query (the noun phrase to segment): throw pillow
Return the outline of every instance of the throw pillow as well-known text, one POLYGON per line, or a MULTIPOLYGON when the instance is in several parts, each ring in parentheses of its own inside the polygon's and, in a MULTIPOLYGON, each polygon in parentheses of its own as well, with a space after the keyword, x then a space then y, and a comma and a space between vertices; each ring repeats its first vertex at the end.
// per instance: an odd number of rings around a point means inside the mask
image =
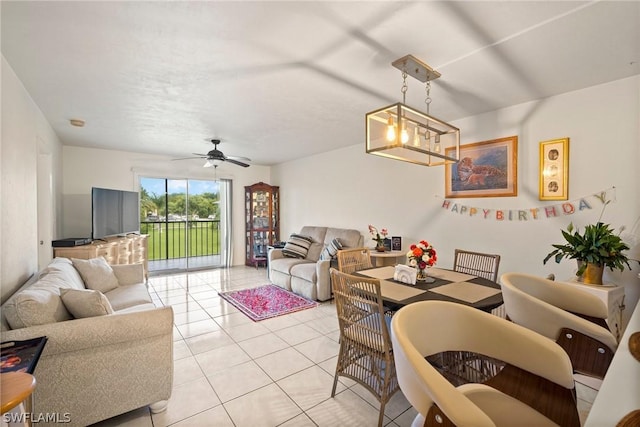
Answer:
POLYGON ((332 259, 336 256, 338 251, 342 249, 343 247, 338 238, 334 238, 324 249, 320 257, 321 260, 328 260, 332 259))
POLYGON ((71 258, 73 265, 78 271, 84 282, 87 289, 96 290, 105 293, 118 287, 119 283, 111 267, 103 257, 89 259, 88 260, 71 258))
POLYGON ((114 311, 109 301, 104 294, 96 290, 61 289, 61 298, 67 310, 76 318, 85 318, 112 314, 114 311))
POLYGON ((283 249, 282 254, 287 257, 304 259, 307 255, 312 242, 312 237, 295 234, 295 233, 290 236, 283 249))

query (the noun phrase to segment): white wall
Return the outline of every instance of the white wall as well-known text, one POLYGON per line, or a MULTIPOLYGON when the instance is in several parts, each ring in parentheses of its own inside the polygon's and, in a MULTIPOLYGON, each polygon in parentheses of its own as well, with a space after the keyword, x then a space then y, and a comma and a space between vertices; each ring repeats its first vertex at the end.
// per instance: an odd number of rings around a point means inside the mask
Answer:
POLYGON ((245 168, 230 164, 222 164, 216 172, 211 168, 202 168, 203 161, 196 160, 175 162, 166 157, 137 153, 66 146, 63 149, 64 166, 63 187, 63 237, 91 237, 91 187, 99 187, 133 191, 139 191, 139 176, 145 176, 181 179, 187 178, 196 179, 213 179, 214 175, 219 178, 232 179, 233 217, 233 265, 244 265, 244 187, 260 181, 270 183, 270 167, 255 165, 245 168))
MULTIPOLYGON (((3 56, 1 65, 2 109, 2 139, 0 147, 0 180, 0 286, 2 302, 37 270, 38 262, 37 181, 37 166, 38 150, 50 153, 52 160, 54 199, 52 203, 54 210, 54 223, 60 216, 60 205, 58 201, 61 189, 61 183, 59 179, 61 167, 61 145, 47 121, 3 56), (41 141, 41 147, 38 146, 37 140, 41 141)), ((61 230, 54 227, 54 234, 61 230)), ((50 245, 50 241, 43 244, 50 245)))
MULTIPOLYGON (((282 237, 299 230, 303 225, 323 225, 359 229, 365 236, 370 247, 374 243, 368 239, 367 224, 388 228, 391 235, 403 236, 403 249, 413 242, 424 238, 433 244, 438 252, 440 267, 451 267, 455 247, 502 254, 500 272, 519 271, 540 275, 555 273, 558 279, 571 278, 577 266, 572 262, 542 264, 553 243, 563 243, 560 231, 572 221, 578 226, 597 221, 601 210, 594 204, 592 210, 556 218, 524 221, 497 221, 458 215, 442 208, 444 193, 444 169, 440 167, 429 168, 365 154, 363 129, 362 141, 354 141, 354 146, 275 166, 272 171, 273 185, 280 185, 281 197, 282 237)), ((538 200, 539 141, 570 137, 569 200, 579 198, 615 186, 616 201, 608 206, 603 219, 617 228, 625 224, 629 229, 640 215, 639 181, 640 143, 640 75, 606 84, 457 121, 452 124, 461 128, 462 144, 515 135, 519 136, 518 171, 518 197, 453 199, 456 203, 493 209, 521 209, 555 204, 538 200)), ((631 307, 640 295, 639 263, 633 263, 633 272, 605 272, 605 279, 626 285, 627 307, 631 307)))

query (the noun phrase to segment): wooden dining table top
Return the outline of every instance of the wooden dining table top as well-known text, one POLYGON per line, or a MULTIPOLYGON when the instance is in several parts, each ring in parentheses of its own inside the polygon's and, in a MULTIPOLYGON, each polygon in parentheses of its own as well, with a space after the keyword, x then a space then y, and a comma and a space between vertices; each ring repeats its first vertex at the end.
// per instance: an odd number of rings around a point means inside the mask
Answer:
MULTIPOLYGON (((498 292, 492 295, 474 302, 466 301, 432 291, 437 288, 448 284, 457 283, 456 276, 460 273, 456 273, 451 270, 437 268, 429 269, 429 276, 436 280, 430 283, 417 282, 415 285, 402 283, 393 279, 394 266, 386 267, 358 271, 358 275, 367 276, 367 271, 372 272, 378 270, 375 275, 382 280, 391 282, 398 285, 405 286, 426 291, 420 294, 401 300, 393 300, 385 297, 383 292, 383 299, 387 307, 394 309, 416 302, 428 300, 436 300, 453 302, 467 305, 488 312, 503 304, 502 292, 498 292), (451 276, 454 280, 448 280, 443 277, 451 276), (390 277, 381 277, 386 275, 390 277)), ((499 284, 491 280, 480 277, 460 274, 459 279, 463 278, 465 283, 478 285, 499 290, 501 288, 499 284)))

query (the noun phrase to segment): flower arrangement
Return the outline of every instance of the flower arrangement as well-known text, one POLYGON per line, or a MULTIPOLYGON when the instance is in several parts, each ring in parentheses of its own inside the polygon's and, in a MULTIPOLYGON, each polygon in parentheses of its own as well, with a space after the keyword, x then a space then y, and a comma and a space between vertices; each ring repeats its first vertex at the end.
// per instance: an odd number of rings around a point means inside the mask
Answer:
POLYGON ((376 241, 376 247, 384 247, 384 240, 388 234, 388 230, 385 228, 383 228, 379 230, 375 227, 369 224, 368 228, 373 240, 376 241))
POLYGON ((411 245, 407 257, 410 266, 416 267, 419 272, 423 272, 427 266, 433 266, 437 260, 436 250, 425 240, 421 240, 419 243, 411 245))

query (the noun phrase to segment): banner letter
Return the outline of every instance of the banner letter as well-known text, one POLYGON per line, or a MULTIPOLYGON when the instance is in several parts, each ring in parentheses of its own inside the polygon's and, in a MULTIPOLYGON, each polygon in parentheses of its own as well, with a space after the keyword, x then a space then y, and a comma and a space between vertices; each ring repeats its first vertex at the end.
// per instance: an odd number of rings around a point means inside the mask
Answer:
POLYGON ((484 217, 486 219, 491 210, 489 209, 483 209, 484 217))
POLYGON ((537 219, 538 218, 537 216, 539 209, 537 208, 534 208, 530 209, 531 214, 533 218, 533 219, 537 219))
POLYGON ((443 208, 448 209, 449 207, 450 201, 445 199, 442 205, 443 208))
POLYGON ((504 218, 503 211, 499 210, 496 210, 496 220, 503 220, 504 218))
POLYGON ((523 210, 519 210, 518 213, 519 213, 519 217, 518 219, 522 221, 522 220, 526 221, 527 219, 527 212, 523 210))
POLYGON ((564 214, 569 215, 574 213, 575 211, 575 207, 570 203, 564 203, 562 206, 562 207, 564 214))
POLYGON ((581 211, 584 209, 592 209, 592 208, 585 199, 580 199, 579 207, 579 211, 581 211))
POLYGON ((552 207, 545 207, 545 213, 547 217, 548 218, 552 216, 557 216, 556 209, 555 211, 555 206, 550 206, 552 207))
POLYGON ((457 204, 454 204, 452 208, 451 207, 451 212, 458 212, 458 209, 457 204))
POLYGON ((469 211, 469 215, 472 216, 476 214, 477 213, 477 209, 473 207, 471 207, 469 211))

